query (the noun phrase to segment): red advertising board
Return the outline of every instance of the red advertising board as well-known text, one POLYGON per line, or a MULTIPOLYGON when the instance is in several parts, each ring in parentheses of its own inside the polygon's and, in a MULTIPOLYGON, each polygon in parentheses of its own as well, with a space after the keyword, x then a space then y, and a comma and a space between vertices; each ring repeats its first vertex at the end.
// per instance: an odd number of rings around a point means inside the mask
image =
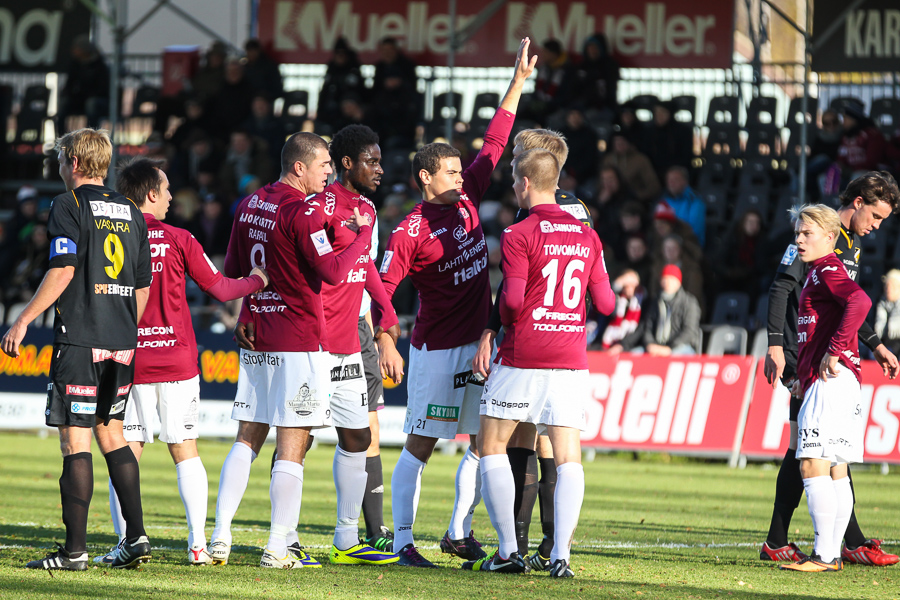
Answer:
MULTIPOLYGON (((867 421, 864 443, 864 462, 878 462, 900 463, 900 447, 897 442, 900 431, 900 381, 892 381, 884 377, 878 364, 873 361, 862 361, 862 405, 867 421)), ((759 361, 754 390, 741 446, 741 454, 754 458, 767 457, 782 457, 789 441, 789 393, 780 383, 777 390, 768 385, 763 374, 763 361, 759 361)))
POLYGON ((617 356, 591 351, 588 355, 593 400, 586 409, 587 428, 582 434, 582 445, 593 447, 660 451, 713 456, 728 456, 732 453, 740 422, 744 402, 753 373, 754 357, 709 357, 657 358, 624 354, 617 356))
MULTIPOLYGON (((623 67, 663 68, 729 68, 732 62, 734 2, 718 0, 639 0, 617 3, 558 0, 554 2, 529 0, 505 2, 457 53, 456 65, 471 67, 512 66, 520 38, 529 36, 537 45, 550 38, 558 39, 567 49, 580 53, 585 39, 597 32, 606 33, 611 52, 623 67)), ((384 37, 394 37, 419 65, 445 65, 450 36, 449 2, 383 0, 377 3, 359 0, 260 0, 258 11, 259 37, 264 47, 281 63, 327 64, 337 38, 343 37, 358 51, 364 64, 377 61, 377 42, 384 37)), ((459 28, 463 28, 490 3, 485 0, 456 0, 459 28)))

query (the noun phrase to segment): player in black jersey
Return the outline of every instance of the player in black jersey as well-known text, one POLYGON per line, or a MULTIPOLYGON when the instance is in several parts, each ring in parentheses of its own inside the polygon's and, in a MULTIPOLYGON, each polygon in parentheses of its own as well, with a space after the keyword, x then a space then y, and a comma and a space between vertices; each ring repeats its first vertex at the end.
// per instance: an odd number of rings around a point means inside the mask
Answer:
MULTIPOLYGON (((787 248, 769 292, 768 319, 768 350, 765 361, 765 372, 768 382, 774 387, 780 379, 789 390, 796 377, 798 316, 799 298, 808 269, 797 257, 797 247, 793 243, 787 248)), ((835 253, 839 255, 851 278, 855 281, 858 277, 861 252, 861 237, 878 228, 892 212, 897 212, 900 201, 900 191, 894 178, 887 172, 869 172, 852 180, 840 198, 841 235, 837 239, 835 253)), ((804 398, 791 395, 790 407, 790 442, 777 477, 774 510, 767 539, 759 552, 762 560, 795 561, 804 558, 795 544, 789 543, 787 537, 790 521, 804 491, 798 460, 795 456, 797 443, 797 417, 804 398)), ((887 565, 899 562, 900 557, 884 553, 878 540, 864 538, 853 512, 845 534, 845 547, 842 553, 843 560, 860 564, 887 565)), ((867 322, 859 329, 859 340, 872 350, 885 375, 893 379, 900 373, 897 358, 886 348, 867 322)))
POLYGON ((51 240, 50 267, 35 295, 0 342, 3 352, 16 358, 28 325, 56 302, 54 351, 51 361, 46 414, 46 425, 58 427, 63 457, 63 470, 59 481, 67 543, 45 558, 27 563, 28 568, 52 570, 83 570, 87 568, 86 534, 88 511, 93 489, 91 429, 106 460, 110 479, 119 497, 127 524, 126 539, 111 566, 115 568, 134 568, 150 559, 150 545, 143 526, 138 463, 123 436, 124 409, 133 383, 137 325, 148 300, 151 277, 150 249, 146 224, 139 208, 130 200, 103 185, 113 150, 108 134, 102 130, 85 129, 74 131, 57 140, 59 172, 69 191, 53 199, 47 230, 51 240))
MULTIPOLYGON (((540 497, 540 511, 543 539, 536 552, 526 559, 531 567, 538 570, 548 570, 552 567, 549 558, 553 547, 554 531, 554 496, 556 485, 556 467, 550 444, 545 432, 538 436, 534 424, 520 423, 509 441, 507 451, 516 484, 514 507, 516 518, 515 524, 519 556, 528 557, 528 533, 534 504, 540 497), (540 480, 538 480, 538 462, 540 466, 540 480)), ((544 129, 528 129, 518 133, 514 139, 513 158, 526 150, 542 148, 552 153, 560 165, 564 165, 568 155, 568 148, 564 137, 557 132, 544 129)), ((473 364, 474 377, 485 377, 489 368, 495 340, 501 326, 499 303, 495 303, 490 319, 482 335, 473 364)), ((573 194, 557 189, 554 196, 558 205, 592 229, 594 225, 589 211, 582 201, 573 194)), ((442 551, 456 553, 450 548, 466 540, 450 540, 446 535, 441 544, 442 551)), ((525 220, 529 213, 521 208, 516 215, 515 223, 525 220)), ((497 293, 498 299, 502 288, 502 281, 497 293)))

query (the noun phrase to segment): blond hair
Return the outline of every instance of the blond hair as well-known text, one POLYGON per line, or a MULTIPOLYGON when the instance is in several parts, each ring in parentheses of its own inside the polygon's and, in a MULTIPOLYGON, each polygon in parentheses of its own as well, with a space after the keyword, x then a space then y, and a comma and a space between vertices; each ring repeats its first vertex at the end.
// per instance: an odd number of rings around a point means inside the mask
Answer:
POLYGON ((107 130, 86 128, 69 132, 55 141, 55 150, 63 153, 67 163, 71 163, 72 159, 77 157, 79 161, 78 173, 88 179, 106 179, 112 156, 112 144, 107 130))
POLYGON ((833 209, 827 206, 820 204, 808 204, 798 207, 794 207, 790 209, 791 218, 794 226, 801 222, 818 226, 826 233, 833 233, 835 243, 841 230, 841 222, 838 213, 833 209))
POLYGON ((541 148, 535 148, 524 152, 515 158, 513 165, 513 174, 518 179, 528 178, 532 188, 537 192, 552 193, 556 190, 559 175, 560 166, 554 154, 548 150, 541 148))
POLYGON ((514 139, 514 145, 521 146, 523 151, 532 149, 541 148, 553 154, 557 161, 560 168, 565 165, 568 154, 568 147, 564 136, 560 133, 552 130, 544 129, 526 129, 519 132, 514 139))
POLYGON ((883 280, 887 283, 887 282, 896 283, 900 284, 900 270, 896 269, 891 269, 883 276, 883 280))

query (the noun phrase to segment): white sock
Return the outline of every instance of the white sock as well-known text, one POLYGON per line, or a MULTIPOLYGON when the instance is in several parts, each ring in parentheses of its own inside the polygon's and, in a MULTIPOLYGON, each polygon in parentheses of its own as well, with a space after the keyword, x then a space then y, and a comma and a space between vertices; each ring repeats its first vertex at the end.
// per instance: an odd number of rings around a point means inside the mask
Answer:
POLYGON ((109 498, 110 509, 113 525, 120 542, 125 538, 126 523, 121 510, 121 506, 114 488, 110 480, 108 480, 109 498))
POLYGON ((335 451, 333 465, 333 474, 337 495, 337 520, 333 543, 339 550, 346 550, 359 543, 359 518, 368 478, 365 468, 366 464, 366 451, 351 453, 337 446, 335 451))
POLYGON ((296 531, 301 507, 303 476, 303 466, 298 463, 284 460, 276 460, 273 467, 270 485, 271 515, 270 535, 265 548, 277 557, 282 558, 287 555, 287 538, 291 531, 296 531))
POLYGON ((480 501, 481 496, 478 484, 480 459, 472 453, 470 448, 466 452, 459 464, 455 481, 455 500, 448 529, 449 538, 455 540, 465 538, 471 529, 471 522, 474 511, 480 501))
POLYGON ((176 469, 179 492, 185 508, 187 523, 189 530, 188 547, 198 546, 206 547, 205 525, 208 511, 208 480, 206 471, 201 459, 197 456, 176 464, 176 469))
POLYGON ((392 505, 392 515, 395 529, 394 548, 397 552, 407 545, 414 543, 412 529, 415 520, 421 485, 421 477, 425 464, 413 456, 405 447, 394 469, 391 481, 392 505))
POLYGON ((837 502, 836 509, 836 513, 832 548, 836 554, 841 547, 845 532, 853 511, 853 492, 851 486, 849 476, 833 481, 837 502))
POLYGON ((517 552, 518 548, 515 532, 515 516, 514 512, 515 490, 515 484, 508 456, 504 453, 482 457, 481 462, 482 493, 489 516, 499 538, 499 553, 501 558, 508 558, 512 552, 517 552))
POLYGON ((807 496, 808 508, 813 524, 815 533, 814 552, 825 562, 829 562, 835 558, 836 554, 833 544, 835 536, 835 522, 838 502, 834 484, 829 475, 802 479, 807 496))
POLYGON ((584 469, 580 463, 568 462, 557 467, 557 482, 554 497, 554 545, 550 558, 551 562, 561 559, 569 561, 571 543, 577 526, 584 497, 585 485, 584 469))
POLYGON ((291 546, 296 543, 299 547, 299 535, 296 529, 288 533, 286 540, 287 546, 291 546))
POLYGON ((211 539, 214 541, 221 540, 230 545, 232 543, 231 524, 248 485, 251 465, 258 455, 245 443, 235 442, 225 460, 221 472, 217 498, 215 527, 211 539))

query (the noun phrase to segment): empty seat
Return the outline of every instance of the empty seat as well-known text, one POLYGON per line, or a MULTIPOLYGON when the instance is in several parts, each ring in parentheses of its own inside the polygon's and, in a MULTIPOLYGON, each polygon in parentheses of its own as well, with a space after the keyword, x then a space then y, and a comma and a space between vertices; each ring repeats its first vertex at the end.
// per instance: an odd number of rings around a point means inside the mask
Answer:
POLYGON ((726 325, 719 325, 714 328, 710 335, 708 344, 706 354, 710 356, 737 355, 742 356, 746 355, 748 336, 747 330, 742 327, 726 325))
POLYGON ((773 97, 769 97, 759 96, 751 100, 748 110, 746 122, 745 126, 749 129, 758 125, 767 125, 776 126, 777 99, 773 97))
POLYGON ((738 181, 738 189, 740 193, 753 193, 759 195, 768 195, 772 187, 771 170, 771 160, 759 157, 754 159, 744 161, 738 181))
POLYGON ((760 213, 764 223, 768 221, 769 204, 768 195, 751 191, 746 193, 742 191, 738 195, 734 207, 734 220, 736 221, 747 212, 751 210, 755 210, 760 213))
POLYGON ((719 96, 711 99, 707 115, 706 126, 711 127, 720 124, 733 124, 736 128, 738 121, 739 99, 735 96, 719 96))
POLYGON ((631 100, 635 107, 635 115, 640 121, 648 122, 653 119, 653 107, 659 102, 659 98, 655 95, 651 94, 644 94, 633 97, 631 100))
POLYGON ((305 90, 296 90, 284 93, 281 116, 286 125, 287 131, 289 135, 301 130, 304 122, 308 117, 309 93, 305 90))
POLYGON ((744 154, 748 157, 775 157, 780 153, 782 144, 780 129, 773 124, 756 124, 747 126, 748 139, 744 154))
POLYGON ((753 328, 766 328, 768 320, 768 293, 764 293, 758 297, 756 307, 750 327, 753 328))
POLYGON ((696 108, 697 100, 696 96, 690 95, 675 96, 671 100, 673 107, 673 119, 679 122, 687 123, 693 126, 696 124, 696 108))
POLYGON ((764 327, 757 330, 754 335, 751 350, 751 355, 756 358, 763 358, 766 356, 768 349, 768 335, 767 331, 764 327))
POLYGON ((728 189, 733 185, 734 168, 729 158, 724 156, 712 156, 705 160, 700 168, 696 187, 698 191, 705 192, 721 188, 728 189))
MULTIPOLYGON (((803 122, 803 97, 792 98, 790 103, 787 118, 785 122, 785 127, 792 128, 799 127, 803 122)), ((807 97, 807 103, 806 122, 813 128, 816 120, 816 116, 818 109, 818 98, 812 97, 807 97)))
POLYGON ((476 95, 474 101, 473 111, 469 123, 472 128, 483 126, 485 129, 493 117, 500 102, 499 94, 494 92, 484 92, 476 95))
POLYGON ((717 295, 715 303, 711 323, 714 325, 732 325, 742 327, 746 325, 749 316, 750 302, 749 296, 745 293, 741 292, 728 292, 717 295))

